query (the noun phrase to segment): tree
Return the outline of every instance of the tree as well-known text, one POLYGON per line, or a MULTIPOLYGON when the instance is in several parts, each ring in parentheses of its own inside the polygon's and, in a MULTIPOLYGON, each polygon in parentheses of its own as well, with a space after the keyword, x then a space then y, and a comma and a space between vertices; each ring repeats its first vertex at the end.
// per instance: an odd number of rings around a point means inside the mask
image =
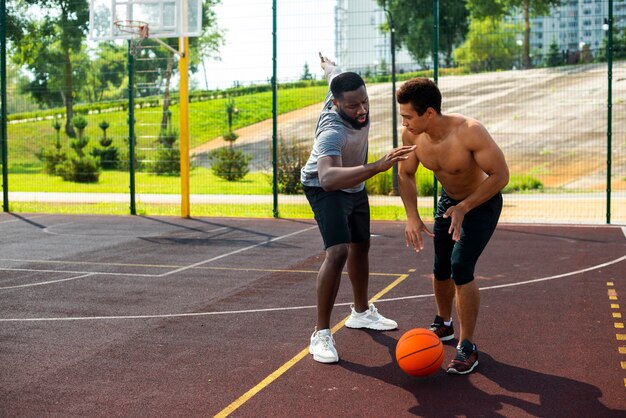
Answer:
MULTIPOLYGON (((140 54, 141 58, 151 58, 151 60, 137 60, 136 65, 136 83, 153 84, 158 80, 146 78, 153 77, 155 70, 158 78, 164 83, 164 95, 161 125, 161 130, 166 130, 168 122, 168 113, 170 101, 170 87, 172 76, 177 72, 174 63, 175 56, 167 49, 161 47, 157 48, 141 49, 140 54)), ((200 64, 207 58, 217 53, 223 42, 223 33, 217 26, 217 19, 213 8, 222 0, 203 0, 202 5, 202 36, 189 38, 189 71, 193 73, 197 72, 200 64)), ((179 38, 171 38, 163 40, 171 47, 178 50, 179 38)), ((155 93, 146 91, 146 95, 155 93)), ((145 43, 150 43, 148 39, 145 43)))
POLYGON ((491 18, 487 18, 482 20, 472 20, 466 40, 461 46, 454 51, 455 60, 461 65, 468 67, 474 72, 481 71, 493 71, 499 69, 508 69, 512 67, 520 53, 520 48, 516 42, 515 36, 521 25, 507 23, 491 18))
POLYGON ((111 42, 100 42, 94 52, 96 56, 86 63, 87 70, 81 93, 89 102, 96 102, 104 100, 119 99, 127 89, 127 48, 124 46, 119 46, 111 42))
POLYGON ((545 65, 549 67, 555 67, 563 64, 563 58, 561 53, 556 39, 553 39, 551 43, 546 57, 545 58, 545 65))
MULTIPOLYGON (((433 25, 433 0, 377 0, 378 4, 388 11, 388 18, 392 17, 395 28, 396 48, 404 46, 415 60, 423 65, 432 54, 434 36, 433 25)), ((440 2, 439 41, 439 51, 443 55, 447 66, 452 66, 452 52, 464 39, 469 26, 468 11, 465 6, 466 0, 455 0, 451 1, 440 2)), ((385 31, 389 31, 389 25, 385 24, 381 29, 385 31)))
POLYGON ((523 15, 524 24, 523 47, 523 68, 531 68, 532 64, 530 57, 530 37, 531 29, 530 18, 533 16, 543 16, 549 14, 551 8, 561 6, 561 0, 467 0, 468 8, 471 18, 482 19, 489 17, 499 20, 505 16, 511 16, 521 11, 523 15))
POLYGON ((300 80, 312 80, 313 78, 313 77, 310 71, 309 66, 307 62, 305 62, 302 75, 300 76, 300 80))
POLYGON ((14 27, 11 36, 20 42, 11 43, 15 49, 14 59, 17 64, 26 66, 35 76, 35 84, 31 84, 31 90, 36 97, 38 86, 43 89, 38 91, 44 94, 49 94, 59 93, 66 108, 66 118, 65 131, 70 136, 75 136, 74 128, 72 124, 74 96, 72 54, 80 54, 83 49, 82 42, 85 36, 89 19, 89 8, 87 0, 19 0, 15 0, 9 9, 14 8, 14 14, 20 17, 11 21, 19 23, 19 28, 14 27), (40 14, 29 12, 23 6, 39 8, 48 12, 40 14))

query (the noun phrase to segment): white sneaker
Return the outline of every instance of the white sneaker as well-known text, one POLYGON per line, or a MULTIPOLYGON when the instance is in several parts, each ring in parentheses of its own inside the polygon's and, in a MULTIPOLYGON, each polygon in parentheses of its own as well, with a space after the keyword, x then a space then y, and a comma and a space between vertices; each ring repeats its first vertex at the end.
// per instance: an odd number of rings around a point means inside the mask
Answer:
POLYGON ((369 304, 369 309, 361 313, 357 313, 354 308, 354 305, 351 305, 351 314, 345 325, 349 328, 366 328, 376 330, 389 330, 396 329, 398 325, 396 322, 381 315, 373 304, 369 304))
POLYGON ((339 357, 334 345, 334 341, 330 329, 325 329, 316 331, 312 334, 310 342, 309 351, 313 356, 313 360, 323 363, 334 363, 339 361, 339 357))

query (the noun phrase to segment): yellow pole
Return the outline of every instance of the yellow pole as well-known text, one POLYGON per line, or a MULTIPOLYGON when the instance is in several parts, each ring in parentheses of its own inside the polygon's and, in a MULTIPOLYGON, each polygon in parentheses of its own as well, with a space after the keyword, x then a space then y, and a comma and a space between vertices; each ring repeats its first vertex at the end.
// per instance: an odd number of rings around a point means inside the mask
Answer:
POLYGON ((180 47, 182 50, 182 55, 179 62, 180 84, 179 108, 180 108, 180 169, 181 185, 181 216, 185 218, 190 218, 190 201, 189 196, 190 192, 189 181, 189 137, 188 116, 189 102, 188 79, 188 70, 189 66, 188 61, 189 54, 188 41, 187 37, 180 38, 180 47))

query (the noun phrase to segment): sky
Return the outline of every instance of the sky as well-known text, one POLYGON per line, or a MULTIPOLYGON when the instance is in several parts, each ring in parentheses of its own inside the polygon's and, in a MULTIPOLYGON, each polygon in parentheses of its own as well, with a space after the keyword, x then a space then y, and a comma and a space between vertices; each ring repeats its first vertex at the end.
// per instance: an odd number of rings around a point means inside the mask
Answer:
MULTIPOLYGON (((216 8, 218 26, 225 31, 225 44, 220 51, 221 61, 213 60, 206 60, 206 80, 202 72, 194 77, 199 88, 224 88, 233 86, 235 82, 246 85, 252 83, 267 83, 272 74, 272 0, 224 0, 216 8)), ((277 0, 277 34, 278 38, 277 71, 279 81, 297 80, 302 75, 305 63, 309 65, 310 72, 318 78, 322 78, 323 73, 319 65, 318 51, 332 58, 334 51, 334 10, 335 0, 277 0)))

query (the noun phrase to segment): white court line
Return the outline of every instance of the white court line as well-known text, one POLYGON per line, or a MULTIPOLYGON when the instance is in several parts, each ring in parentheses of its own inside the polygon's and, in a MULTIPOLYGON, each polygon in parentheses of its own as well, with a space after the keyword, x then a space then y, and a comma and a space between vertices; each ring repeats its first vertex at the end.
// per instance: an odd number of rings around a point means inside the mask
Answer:
MULTIPOLYGON (((608 262, 576 271, 535 279, 519 282, 483 287, 479 288, 479 290, 488 290, 495 289, 518 286, 552 280, 565 277, 571 276, 605 267, 626 260, 626 255, 608 262)), ((435 294, 430 294, 428 295, 418 295, 385 299, 381 299, 378 301, 393 301, 426 297, 433 296, 435 294)))
MULTIPOLYGON (((91 272, 79 271, 57 270, 35 269, 9 268, 4 268, 0 267, 0 271, 17 271, 37 273, 52 273, 75 274, 81 274, 77 278, 86 277, 94 275, 105 275, 114 276, 133 277, 154 278, 159 276, 152 274, 128 273, 106 272, 91 272)), ((1 290, 30 287, 46 284, 52 284, 66 281, 71 279, 60 279, 58 280, 53 280, 42 282, 36 282, 28 284, 11 286, 0 287, 1 290)))
POLYGON ((111 272, 95 272, 73 271, 49 270, 28 269, 10 268, 0 268, 0 271, 23 271, 34 272, 53 273, 84 274, 73 278, 56 280, 19 285, 14 286, 0 287, 1 290, 30 287, 48 284, 52 284, 94 275, 104 275, 134 277, 146 277, 157 278, 166 277, 173 274, 195 268, 201 265, 217 260, 264 245, 284 239, 316 228, 318 226, 313 226, 281 236, 256 244, 236 250, 187 266, 181 267, 172 271, 160 274, 117 273, 111 272))
MULTIPOLYGON (((310 309, 316 308, 316 306, 310 305, 299 306, 272 308, 255 309, 232 311, 167 314, 143 315, 119 316, 79 317, 17 318, 0 318, 0 322, 26 322, 75 321, 98 320, 148 319, 178 318, 189 317, 195 317, 221 315, 254 313, 284 311, 310 309)), ((626 255, 611 261, 579 270, 561 274, 521 282, 483 287, 479 290, 487 290, 531 284, 571 276, 605 267, 626 260, 626 255)), ((435 294, 423 294, 394 298, 378 299, 376 303, 420 298, 433 297, 435 294)), ((338 303, 333 306, 345 306, 350 305, 350 303, 338 303)))
POLYGON ((56 283, 69 281, 78 279, 95 275, 95 273, 86 273, 88 274, 84 274, 77 276, 69 278, 62 279, 43 282, 39 282, 35 283, 20 285, 9 286, 0 288, 0 290, 2 290, 20 288, 37 286, 56 283))
POLYGON ((264 245, 297 235, 298 234, 312 230, 317 228, 317 226, 313 226, 289 234, 273 238, 267 241, 242 248, 214 257, 208 259, 197 263, 167 272, 157 276, 158 277, 164 277, 190 269, 195 268, 204 264, 214 261, 242 252, 264 245))
POLYGON ((621 229, 625 237, 626 237, 626 226, 622 227, 621 228, 621 229))

